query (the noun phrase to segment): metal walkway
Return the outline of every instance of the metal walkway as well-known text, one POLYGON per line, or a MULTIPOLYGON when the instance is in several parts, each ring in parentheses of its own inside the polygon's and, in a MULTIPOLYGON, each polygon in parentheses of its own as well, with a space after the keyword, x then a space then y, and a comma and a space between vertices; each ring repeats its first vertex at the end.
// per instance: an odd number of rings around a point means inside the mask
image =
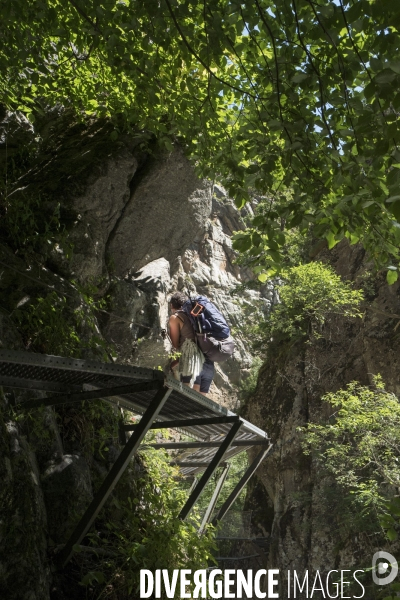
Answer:
MULTIPOLYGON (((48 396, 25 401, 17 406, 22 410, 45 405, 49 406, 100 398, 142 417, 136 425, 120 424, 120 441, 124 446, 118 458, 61 553, 60 559, 62 564, 66 564, 73 553, 73 546, 81 542, 150 428, 167 428, 178 429, 192 438, 190 442, 161 442, 150 446, 183 451, 171 459, 173 463, 179 465, 183 474, 188 477, 203 472, 197 485, 193 486, 188 499, 179 516, 185 519, 218 466, 233 456, 254 446, 260 446, 259 453, 218 513, 213 522, 221 520, 272 446, 265 432, 223 407, 159 371, 145 368, 0 349, 0 385, 7 387, 46 391, 48 396)), ((207 511, 211 515, 227 473, 225 470, 207 511)))

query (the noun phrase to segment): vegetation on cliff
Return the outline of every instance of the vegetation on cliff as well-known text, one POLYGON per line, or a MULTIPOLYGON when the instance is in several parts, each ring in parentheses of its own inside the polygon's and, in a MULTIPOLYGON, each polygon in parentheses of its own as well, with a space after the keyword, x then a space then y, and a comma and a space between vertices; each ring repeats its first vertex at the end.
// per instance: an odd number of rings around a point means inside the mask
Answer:
POLYGON ((292 338, 306 333, 310 326, 314 325, 314 335, 322 327, 326 319, 333 314, 338 314, 348 317, 361 317, 359 306, 364 297, 362 291, 353 289, 350 283, 342 280, 329 265, 318 262, 314 262, 292 267, 282 272, 282 284, 279 289, 280 301, 261 327, 266 335, 270 337, 282 336, 292 338))
MULTIPOLYGON (((111 147, 119 148, 127 131, 149 153, 148 139, 170 152, 177 141, 193 159, 201 175, 221 181, 241 208, 253 193, 263 198, 247 230, 236 234, 233 247, 246 256, 262 284, 279 272, 280 302, 265 321, 252 327, 253 339, 281 353, 311 332, 315 342, 331 316, 360 317, 362 295, 322 263, 309 263, 299 238, 323 238, 331 249, 344 237, 352 244, 361 241, 375 265, 386 269, 388 283, 397 281, 400 237, 400 136, 398 123, 400 104, 400 10, 391 0, 322 0, 317 4, 309 0, 206 1, 176 0, 146 1, 4 0, 0 25, 0 107, 23 112, 34 125, 27 144, 11 147, 8 120, 1 140, 0 233, 11 249, 30 264, 49 265, 56 249, 68 261, 67 231, 76 218, 62 201, 81 191, 80 185, 95 163, 99 166, 111 147), (55 113, 62 135, 43 124, 56 105, 55 113)), ((94 555, 77 551, 71 577, 83 595, 128 597, 137 590, 138 566, 178 568, 205 565, 212 552, 211 536, 198 537, 194 524, 175 521, 186 492, 164 455, 147 452, 131 466, 130 477, 99 520, 91 541, 94 555)), ((306 431, 307 446, 329 481, 335 481, 334 500, 326 490, 326 510, 352 532, 369 535, 375 526, 392 541, 398 532, 398 502, 390 500, 397 488, 398 402, 376 379, 376 389, 355 384, 324 398, 339 409, 329 424, 312 424, 306 431)), ((75 356, 111 354, 112 349, 103 343, 97 327, 102 304, 96 289, 82 290, 72 283, 69 301, 60 289, 43 290, 19 281, 13 257, 2 283, 1 305, 19 331, 26 348, 40 352, 75 356)), ((115 440, 115 415, 105 414, 97 404, 57 410, 54 416, 68 451, 87 456, 96 488, 96 470, 104 469, 115 440)), ((48 454, 45 413, 14 420, 39 458, 48 454)), ((7 510, 5 536, 11 548, 21 495, 13 479, 2 492, 1 501, 7 510)), ((247 398, 256 386, 255 367, 245 385, 247 398)), ((55 528, 48 502, 49 526, 55 528)), ((289 401, 285 400, 287 415, 293 409, 289 401)))
POLYGON ((78 580, 86 587, 86 594, 95 598, 129 598, 139 593, 139 569, 144 568, 154 571, 158 569, 191 569, 206 568, 212 558, 214 546, 212 528, 208 529, 202 536, 198 536, 199 516, 196 510, 189 521, 182 521, 176 518, 187 497, 187 491, 180 481, 179 469, 170 465, 168 456, 166 452, 155 450, 142 451, 125 474, 118 491, 98 521, 95 533, 90 535, 90 544, 95 549, 92 555, 85 556, 80 553, 73 569, 76 575, 79 568, 78 580))
MULTIPOLYGON (((349 383, 346 388, 327 393, 321 400, 328 403, 330 416, 320 423, 311 422, 301 429, 305 454, 312 454, 315 468, 319 471, 320 478, 326 478, 325 495, 325 511, 330 513, 343 536, 361 535, 371 552, 374 547, 387 547, 392 554, 398 555, 398 545, 394 543, 400 530, 400 499, 398 494, 400 487, 399 449, 400 445, 400 403, 395 395, 386 391, 381 377, 376 375, 372 386, 363 386, 356 382, 349 383)), ((395 597, 400 586, 396 582, 390 590, 395 597)))

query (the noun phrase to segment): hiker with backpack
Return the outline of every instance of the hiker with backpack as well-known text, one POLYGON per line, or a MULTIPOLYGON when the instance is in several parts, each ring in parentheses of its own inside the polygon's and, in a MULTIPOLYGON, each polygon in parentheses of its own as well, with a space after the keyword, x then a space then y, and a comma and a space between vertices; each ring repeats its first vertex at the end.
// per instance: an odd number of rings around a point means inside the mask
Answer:
POLYGON ((174 361, 171 366, 175 376, 187 385, 193 384, 193 389, 204 395, 208 394, 215 371, 214 362, 222 362, 228 359, 234 352, 235 344, 226 321, 215 305, 204 296, 196 296, 192 298, 181 292, 175 292, 170 300, 171 314, 169 322, 171 342, 175 349, 183 351, 179 360, 174 361), (200 372, 194 374, 190 371, 199 367, 199 359, 195 356, 194 343, 204 356, 204 360, 200 372))

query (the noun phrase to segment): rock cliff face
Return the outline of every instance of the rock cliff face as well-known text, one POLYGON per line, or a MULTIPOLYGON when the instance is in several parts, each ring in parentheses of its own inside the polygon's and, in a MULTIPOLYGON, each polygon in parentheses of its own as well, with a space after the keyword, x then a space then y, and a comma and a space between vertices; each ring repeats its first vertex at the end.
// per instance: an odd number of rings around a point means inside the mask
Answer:
POLYGON ((192 167, 179 149, 169 154, 144 160, 139 170, 137 158, 124 147, 122 154, 108 159, 103 167, 101 176, 88 186, 81 196, 70 198, 70 209, 78 216, 68 238, 74 245, 73 259, 68 266, 68 276, 75 278, 83 285, 102 279, 112 315, 102 321, 102 332, 107 340, 116 346, 118 360, 142 366, 165 367, 170 349, 169 341, 161 338, 160 331, 168 326, 168 296, 177 288, 205 294, 218 305, 234 329, 237 345, 234 358, 218 367, 212 390, 213 399, 235 406, 237 399, 237 387, 251 365, 251 357, 246 350, 241 330, 243 307, 250 307, 256 314, 269 308, 274 298, 273 286, 265 286, 261 293, 249 290, 240 297, 230 295, 236 287, 252 277, 249 271, 236 265, 231 243, 232 232, 243 227, 243 219, 223 189, 208 182, 199 181, 192 167))
POLYGON ((252 488, 248 498, 248 506, 254 508, 256 526, 269 532, 271 541, 268 566, 286 571, 295 569, 302 573, 306 570, 326 572, 332 569, 351 569, 356 566, 369 567, 374 551, 373 540, 364 535, 350 536, 338 510, 339 497, 326 498, 326 486, 330 484, 322 478, 319 467, 302 454, 297 428, 310 421, 317 422, 328 417, 333 410, 320 399, 326 392, 338 390, 355 380, 366 386, 372 384, 372 376, 380 373, 390 392, 400 393, 399 376, 400 372, 398 320, 399 316, 400 288, 398 284, 389 287, 383 276, 373 277, 368 270, 372 266, 367 263, 362 249, 343 242, 330 252, 325 251, 318 256, 319 260, 329 261, 343 278, 356 282, 364 287, 367 302, 364 319, 348 319, 333 316, 326 324, 321 339, 313 337, 306 342, 271 347, 267 361, 260 372, 256 393, 245 409, 246 416, 269 432, 275 445, 273 453, 265 460, 252 483, 252 488))
MULTIPOLYGON (((44 140, 34 161, 13 186, 14 201, 22 206, 28 194, 41 196, 43 210, 51 213, 57 207, 67 227, 67 243, 73 247, 72 257, 67 257, 59 245, 45 259, 36 245, 28 266, 16 247, 9 247, 6 238, 0 246, 0 293, 4 302, 0 311, 0 348, 25 349, 30 343, 16 326, 14 311, 30 303, 32 298, 55 291, 66 300, 65 310, 78 310, 81 302, 76 284, 82 288, 95 284, 107 304, 96 325, 97 334, 115 347, 118 361, 150 367, 165 367, 171 347, 159 334, 168 322, 168 296, 174 290, 189 287, 212 298, 231 322, 238 345, 234 357, 217 370, 212 390, 215 399, 232 407, 237 405, 237 387, 252 363, 240 330, 245 310, 255 313, 268 309, 274 299, 274 291, 267 286, 260 292, 249 291, 233 297, 230 292, 252 275, 235 264, 230 237, 233 231, 243 227, 243 219, 222 188, 199 180, 179 148, 168 154, 148 153, 139 145, 144 136, 124 137, 116 144, 109 143, 110 129, 106 123, 73 124, 66 116, 55 111, 47 122, 37 122, 35 130, 22 118, 7 113, 2 124, 0 142, 0 164, 11 152, 17 155, 22 144, 28 146, 38 134, 44 140)), ((77 597, 67 583, 61 584, 50 572, 49 549, 63 542, 92 496, 98 476, 105 474, 117 450, 110 445, 107 461, 87 454, 76 437, 60 436, 54 412, 49 408, 37 415, 31 426, 29 419, 21 421, 10 410, 10 403, 23 398, 19 390, 5 389, 0 398, 0 595, 9 600, 44 600, 77 597)), ((62 418, 63 426, 77 417, 72 414, 62 418)), ((92 332, 83 330, 84 339, 89 339, 92 332)), ((93 356, 93 349, 87 349, 86 356, 93 356)))
MULTIPOLYGON (((60 211, 68 226, 67 244, 72 247, 72 257, 66 258, 60 246, 56 247, 47 261, 48 270, 40 272, 33 260, 32 274, 64 293, 68 286, 63 288, 59 274, 84 286, 96 284, 108 305, 108 317, 104 311, 99 323, 101 334, 115 346, 118 360, 144 366, 165 368, 171 344, 160 337, 160 330, 166 328, 168 318, 168 295, 176 289, 186 289, 207 295, 221 308, 233 328, 238 343, 234 358, 218 368, 212 392, 214 398, 234 406, 237 399, 237 387, 251 364, 251 358, 246 350, 241 329, 243 308, 256 314, 269 308, 274 298, 273 290, 266 285, 261 293, 250 291, 232 297, 231 292, 239 285, 251 277, 251 273, 235 264, 230 237, 233 231, 243 227, 243 217, 250 208, 239 213, 222 188, 198 179, 192 167, 179 148, 168 154, 161 154, 153 149, 150 154, 142 148, 146 135, 124 136, 116 143, 110 142, 110 129, 108 123, 73 124, 67 115, 53 111, 45 121, 36 123, 35 130, 22 118, 8 113, 3 122, 3 143, 16 152, 21 143, 28 144, 36 134, 42 137, 41 150, 27 172, 22 174, 12 191, 14 198, 22 204, 26 194, 40 194, 48 211, 54 208, 56 199, 60 202, 60 211)), ((20 302, 25 282, 13 271, 3 276, 15 289, 17 280, 16 303, 20 302)), ((3 246, 4 261, 23 272, 25 267, 3 246)))
MULTIPOLYGON (((29 144, 38 132, 44 139, 42 151, 28 173, 23 174, 14 193, 17 200, 28 190, 42 194, 50 211, 54 209, 55 195, 61 204, 61 213, 68 222, 68 242, 73 245, 73 257, 68 260, 59 247, 53 251, 44 266, 33 259, 29 269, 16 252, 3 243, 0 247, 0 293, 7 297, 10 310, 0 312, 0 348, 23 348, 25 342, 9 313, 44 288, 71 295, 70 279, 85 287, 95 282, 107 304, 97 323, 99 335, 114 345, 118 361, 164 369, 171 346, 160 335, 168 320, 168 297, 173 290, 190 288, 213 299, 231 323, 238 346, 233 358, 217 369, 211 397, 230 407, 237 408, 237 387, 252 363, 241 329, 246 312, 254 319, 278 300, 272 286, 232 296, 231 292, 252 275, 236 264, 231 245, 231 233, 243 227, 243 218, 221 187, 199 180, 179 148, 168 154, 148 153, 141 145, 144 136, 122 137, 116 145, 109 142, 110 129, 105 123, 72 124, 56 111, 48 123, 38 123, 36 132, 25 121, 7 114, 0 137, 0 162, 4 159, 6 138, 8 152, 16 153, 21 144, 29 144)), ((320 397, 355 380, 368 385, 373 374, 380 373, 391 391, 399 394, 399 333, 389 313, 399 314, 399 284, 388 287, 383 279, 370 276, 362 249, 342 243, 329 253, 325 251, 317 257, 331 262, 340 275, 363 285, 376 310, 367 309, 363 320, 330 319, 326 324, 323 337, 292 345, 271 346, 267 362, 261 370, 256 392, 243 409, 243 415, 270 434, 275 447, 252 482, 247 504, 253 511, 257 533, 270 536, 269 567, 282 569, 313 570, 348 569, 371 555, 373 549, 366 539, 349 539, 333 509, 327 512, 322 481, 317 466, 302 454, 297 428, 329 414, 320 397)), ((52 580, 47 555, 48 546, 59 543, 92 493, 93 477, 107 468, 101 461, 84 459, 79 445, 60 439, 52 411, 44 411, 40 422, 49 435, 45 452, 15 419, 3 418, 14 392, 10 389, 0 395, 0 507, 0 595, 11 600, 49 600, 52 580), (10 591, 18 579, 18 589, 10 591)))

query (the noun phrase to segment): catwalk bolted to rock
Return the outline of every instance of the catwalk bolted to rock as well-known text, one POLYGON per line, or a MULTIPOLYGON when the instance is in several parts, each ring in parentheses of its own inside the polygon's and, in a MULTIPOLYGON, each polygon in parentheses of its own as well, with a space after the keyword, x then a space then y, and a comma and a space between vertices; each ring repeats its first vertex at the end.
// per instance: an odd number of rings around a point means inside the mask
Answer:
MULTIPOLYGON (((15 200, 24 205, 24 193, 38 194, 43 200, 43 211, 52 214, 59 202, 61 218, 65 221, 67 242, 74 248, 69 258, 57 247, 41 259, 37 248, 29 265, 15 248, 0 244, 0 294, 15 306, 27 306, 32 299, 57 291, 72 311, 79 310, 82 301, 78 286, 97 285, 98 292, 106 301, 105 312, 98 312, 97 334, 115 347, 118 361, 150 367, 165 366, 171 346, 159 336, 168 319, 168 298, 172 290, 186 286, 213 299, 236 330, 237 349, 234 357, 218 368, 211 393, 216 400, 231 407, 236 405, 236 387, 251 366, 251 357, 240 334, 243 307, 267 311, 274 299, 273 290, 265 286, 262 293, 250 291, 237 301, 229 292, 252 275, 233 263, 230 234, 243 226, 242 218, 222 188, 200 180, 179 148, 168 154, 147 153, 138 147, 143 135, 122 137, 117 143, 111 143, 108 123, 74 123, 59 108, 35 123, 35 130, 22 117, 9 114, 0 126, 0 165, 4 166, 6 139, 8 152, 18 153, 38 136, 43 140, 33 165, 21 175, 13 191, 15 200)), ((10 600, 48 600, 52 597, 73 600, 83 589, 56 578, 50 571, 48 553, 66 538, 93 494, 98 478, 104 478, 118 451, 111 445, 105 456, 93 455, 81 446, 79 435, 72 439, 61 439, 54 413, 49 407, 35 415, 35 429, 23 435, 19 423, 10 418, 10 405, 15 399, 22 400, 27 394, 16 389, 0 395, 0 473, 3 484, 0 488, 1 519, 7 525, 0 530, 0 594, 10 600)), ((26 344, 8 311, 0 310, 0 348, 24 349, 26 344)), ((82 357, 95 357, 89 343, 93 331, 82 324, 81 337, 89 342, 82 357)))

